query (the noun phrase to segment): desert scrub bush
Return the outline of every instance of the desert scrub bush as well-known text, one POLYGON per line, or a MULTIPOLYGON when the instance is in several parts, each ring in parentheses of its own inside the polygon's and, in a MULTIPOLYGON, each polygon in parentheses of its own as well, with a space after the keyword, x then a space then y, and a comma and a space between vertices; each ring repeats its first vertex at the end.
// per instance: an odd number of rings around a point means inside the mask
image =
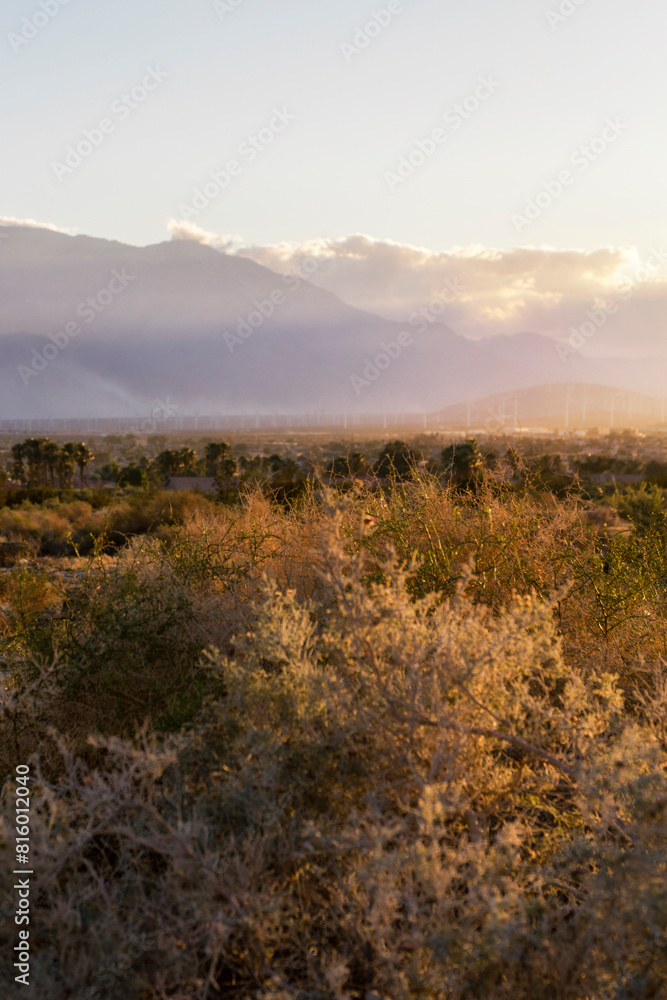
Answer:
POLYGON ((197 713, 211 682, 196 667, 205 636, 198 629, 192 595, 162 558, 157 540, 148 539, 142 544, 127 547, 122 557, 112 562, 92 555, 84 579, 64 589, 57 613, 19 618, 14 614, 11 631, 4 644, 7 686, 18 695, 33 687, 41 674, 55 664, 49 687, 40 689, 13 719, 11 734, 0 729, 2 767, 15 763, 11 758, 29 753, 41 743, 49 726, 56 724, 82 752, 90 732, 131 735, 148 718, 157 730, 176 730, 197 713))
POLYGON ((211 511, 214 507, 214 501, 201 494, 189 491, 177 492, 169 492, 156 490, 149 493, 142 491, 128 494, 116 503, 110 506, 108 529, 121 535, 144 534, 159 525, 176 525, 181 524, 196 511, 211 511))
MULTIPOLYGON (((183 562, 192 581, 210 578, 211 573, 227 578, 227 590, 244 580, 248 585, 238 589, 239 598, 247 607, 249 598, 256 594, 256 584, 262 573, 277 581, 282 588, 296 590, 300 598, 315 597, 322 583, 315 567, 321 556, 320 537, 321 523, 326 514, 326 504, 311 493, 304 495, 299 505, 277 505, 257 486, 244 489, 243 502, 240 508, 214 507, 198 511, 186 518, 184 524, 172 533, 178 543, 187 542, 188 551, 201 553, 208 568, 201 573, 189 555, 183 562)), ((351 535, 358 529, 358 514, 350 511, 351 535)))
POLYGON ((570 565, 573 585, 567 598, 559 608, 559 627, 565 642, 566 656, 573 662, 588 663, 590 670, 612 670, 618 673, 625 689, 632 685, 639 661, 654 662, 667 658, 667 549, 661 514, 637 527, 596 533, 587 547, 574 552, 570 565))
POLYGON ((443 490, 430 477, 421 475, 412 483, 396 484, 391 491, 359 491, 358 501, 373 522, 359 543, 370 553, 379 553, 389 541, 406 560, 415 551, 421 559, 409 589, 417 597, 432 593, 453 595, 466 563, 473 561, 477 572, 467 585, 475 600, 496 611, 512 600, 513 595, 534 591, 543 598, 571 582, 568 594, 554 609, 568 662, 587 663, 592 673, 616 670, 624 682, 633 680, 638 657, 654 660, 667 655, 667 549, 661 491, 637 491, 616 501, 621 511, 636 511, 625 530, 596 523, 595 510, 575 497, 557 502, 549 492, 503 491, 481 485, 474 493, 443 490))
POLYGON ((45 540, 55 542, 65 543, 71 529, 71 522, 56 510, 29 504, 25 504, 17 508, 0 508, 0 532, 11 540, 20 540, 32 543, 35 554, 41 549, 45 540))
POLYGON ((0 569, 7 569, 29 561, 36 557, 39 545, 32 540, 23 539, 19 540, 9 540, 0 538, 0 569))
POLYGON ((46 500, 39 506, 27 503, 17 507, 0 509, 0 532, 12 538, 28 541, 33 547, 35 555, 61 555, 73 552, 77 544, 90 549, 89 538, 102 532, 103 516, 102 512, 94 512, 90 503, 80 500, 61 501, 55 497, 46 500))
MULTIPOLYGON (((31 970, 39 997, 124 1000, 154 997, 353 998, 373 993, 396 1000, 581 1000, 603 996, 641 1000, 659 997, 667 979, 665 868, 665 748, 659 731, 667 676, 662 666, 639 715, 629 715, 612 674, 588 680, 564 659, 550 601, 527 593, 494 610, 475 601, 469 571, 451 596, 414 596, 409 587, 418 568, 393 554, 354 550, 339 518, 320 518, 317 568, 322 604, 266 579, 253 609, 253 626, 236 639, 233 658, 211 648, 199 668, 217 683, 198 719, 176 738, 143 732, 134 741, 95 738, 96 770, 53 734, 59 767, 35 772, 32 855, 37 880, 32 913, 41 940, 31 970)), ((2 873, 11 872, 10 797, 6 792, 2 873)), ((11 944, 3 939, 0 959, 9 969, 11 944)), ((12 876, 6 876, 6 909, 10 912, 12 876)))
POLYGON ((25 501, 17 506, 0 507, 0 538, 4 536, 11 541, 24 541, 30 544, 35 555, 88 554, 94 550, 98 539, 103 538, 106 549, 112 552, 126 543, 128 537, 163 531, 172 526, 182 525, 197 512, 212 511, 214 507, 213 501, 193 492, 171 493, 160 491, 135 493, 119 489, 112 493, 83 491, 78 496, 73 493, 65 500, 59 493, 48 497, 38 504, 25 501))
POLYGON ((502 607, 513 594, 526 592, 533 588, 544 597, 570 578, 575 547, 586 545, 586 532, 581 520, 581 503, 575 499, 557 502, 549 493, 517 493, 480 483, 474 491, 443 489, 435 478, 421 472, 412 482, 396 483, 390 491, 359 491, 367 513, 374 523, 363 544, 370 551, 380 551, 389 542, 404 559, 416 552, 421 558, 410 588, 417 597, 436 592, 452 596, 464 566, 475 562, 476 574, 469 582, 477 600, 491 607, 502 607))
MULTIPOLYGON (((55 723, 80 746, 90 732, 130 735, 148 716, 159 730, 176 730, 194 716, 212 679, 196 669, 201 650, 212 642, 229 651, 233 635, 251 625, 250 599, 256 594, 262 568, 294 579, 294 560, 300 544, 294 537, 295 517, 275 510, 264 497, 250 498, 242 513, 228 508, 181 509, 184 523, 154 524, 154 536, 124 539, 124 546, 114 558, 107 555, 108 535, 101 533, 74 580, 64 581, 54 564, 48 563, 52 581, 60 580, 63 593, 59 608, 28 616, 6 615, 2 643, 4 664, 10 689, 19 693, 34 684, 39 674, 57 660, 53 686, 34 695, 13 719, 11 732, 0 729, 0 759, 5 770, 19 751, 24 755, 40 743, 48 723, 55 723)), ((299 552, 305 577, 307 553, 299 552)))
POLYGON ((20 566, 0 577, 0 665, 4 671, 10 669, 10 664, 22 655, 27 643, 47 656, 51 648, 44 644, 43 621, 57 614, 62 605, 63 593, 58 583, 43 570, 28 566, 20 566))
POLYGON ((667 510, 665 504, 665 491, 654 484, 642 483, 639 488, 622 493, 617 491, 610 500, 622 517, 630 521, 639 533, 650 531, 659 531, 663 537, 667 534, 667 510))

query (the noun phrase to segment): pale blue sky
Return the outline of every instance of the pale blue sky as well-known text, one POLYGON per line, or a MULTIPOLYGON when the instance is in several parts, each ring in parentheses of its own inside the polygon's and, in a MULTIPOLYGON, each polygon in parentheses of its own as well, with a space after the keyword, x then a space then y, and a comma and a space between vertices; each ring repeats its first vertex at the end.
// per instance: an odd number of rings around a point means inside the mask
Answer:
POLYGON ((439 250, 474 244, 499 247, 526 244, 592 249, 601 245, 637 245, 642 252, 664 241, 667 214, 665 94, 667 90, 667 6, 652 0, 564 0, 575 11, 554 29, 545 18, 562 0, 404 0, 403 11, 349 64, 340 49, 388 0, 245 0, 220 19, 210 0, 71 0, 27 43, 14 52, 8 36, 40 10, 39 0, 4 0, 0 12, 0 120, 4 140, 0 168, 0 215, 33 219, 142 245, 166 238, 166 224, 211 172, 237 156, 240 142, 269 123, 274 108, 287 108, 297 119, 196 218, 197 226, 261 243, 362 233, 439 250), (501 86, 408 181, 391 193, 384 174, 441 123, 444 112, 473 93, 480 77, 492 75, 501 86), (112 115, 115 130, 74 172, 58 182, 51 165, 105 116, 115 100, 139 82, 148 68, 160 66, 169 78, 124 120, 112 115), (574 151, 600 134, 608 117, 619 118, 628 127, 584 173, 573 167, 574 183, 519 236, 511 218, 569 163, 574 151))

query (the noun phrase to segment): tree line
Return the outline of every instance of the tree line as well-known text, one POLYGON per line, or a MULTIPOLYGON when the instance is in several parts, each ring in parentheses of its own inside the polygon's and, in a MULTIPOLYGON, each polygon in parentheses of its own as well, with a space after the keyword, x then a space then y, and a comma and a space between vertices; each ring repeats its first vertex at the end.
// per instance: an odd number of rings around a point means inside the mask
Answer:
POLYGON ((22 442, 16 444, 11 448, 13 477, 29 488, 50 486, 64 489, 73 487, 75 470, 78 470, 81 488, 85 485, 85 468, 95 457, 84 442, 67 442, 61 446, 47 438, 29 438, 22 442))
MULTIPOLYGON (((404 441, 396 440, 385 445, 376 461, 372 461, 360 450, 352 450, 325 463, 322 471, 334 484, 366 477, 382 479, 410 479, 419 467, 438 477, 445 476, 450 482, 469 487, 489 473, 497 471, 503 463, 515 479, 529 474, 555 481, 574 478, 559 453, 532 458, 523 456, 511 446, 501 455, 490 449, 483 449, 474 438, 444 446, 437 460, 430 459, 404 441)), ((123 467, 115 460, 95 469, 95 478, 123 486, 142 488, 162 485, 172 477, 210 477, 216 479, 221 489, 230 490, 241 480, 261 480, 280 486, 294 486, 309 477, 308 460, 300 461, 275 453, 270 455, 236 456, 228 442, 214 441, 207 444, 201 456, 191 447, 165 449, 153 459, 145 455, 123 467)), ((29 438, 12 447, 12 474, 25 488, 73 488, 77 471, 81 489, 86 486, 85 471, 95 456, 84 442, 70 442, 60 445, 47 438, 29 438)), ((573 470, 584 480, 593 475, 608 472, 617 473, 644 472, 648 480, 667 487, 667 464, 653 461, 646 464, 639 458, 615 458, 605 454, 582 456, 573 461, 573 470)))

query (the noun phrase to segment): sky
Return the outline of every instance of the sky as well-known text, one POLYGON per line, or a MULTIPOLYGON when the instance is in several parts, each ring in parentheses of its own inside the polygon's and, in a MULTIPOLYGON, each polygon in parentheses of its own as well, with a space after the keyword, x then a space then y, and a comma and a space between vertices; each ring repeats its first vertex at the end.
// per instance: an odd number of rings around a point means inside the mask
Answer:
POLYGON ((161 242, 180 222, 251 247, 343 240, 352 234, 440 253, 466 248, 548 247, 593 252, 609 246, 642 260, 666 238, 667 186, 664 181, 667 6, 651 0, 457 0, 279 0, 9 0, 0 7, 0 121, 5 142, 0 163, 0 214, 139 245, 161 242))

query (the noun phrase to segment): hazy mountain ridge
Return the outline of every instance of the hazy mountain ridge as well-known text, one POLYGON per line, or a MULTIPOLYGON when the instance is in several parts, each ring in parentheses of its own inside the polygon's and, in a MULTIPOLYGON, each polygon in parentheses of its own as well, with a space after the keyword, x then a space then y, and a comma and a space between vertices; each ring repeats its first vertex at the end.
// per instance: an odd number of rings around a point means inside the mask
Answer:
POLYGON ((432 419, 447 424, 458 424, 485 428, 491 431, 508 429, 517 430, 532 425, 565 428, 583 428, 615 426, 647 427, 664 423, 667 412, 667 396, 657 397, 604 385, 583 383, 563 383, 539 385, 520 390, 492 395, 466 403, 461 403, 446 407, 432 415, 432 419))
POLYGON ((85 236, 70 236, 48 230, 6 227, 0 246, 0 416, 14 418, 140 413, 151 408, 155 399, 169 397, 185 412, 262 412, 324 409, 330 412, 376 410, 388 404, 394 410, 434 410, 460 402, 545 383, 583 381, 657 392, 667 373, 665 359, 590 359, 572 353, 563 364, 551 339, 531 333, 475 341, 463 338, 443 324, 431 324, 424 333, 352 307, 302 278, 284 277, 246 258, 223 254, 200 244, 180 239, 142 248, 85 236), (68 323, 81 331, 63 338, 68 323))

